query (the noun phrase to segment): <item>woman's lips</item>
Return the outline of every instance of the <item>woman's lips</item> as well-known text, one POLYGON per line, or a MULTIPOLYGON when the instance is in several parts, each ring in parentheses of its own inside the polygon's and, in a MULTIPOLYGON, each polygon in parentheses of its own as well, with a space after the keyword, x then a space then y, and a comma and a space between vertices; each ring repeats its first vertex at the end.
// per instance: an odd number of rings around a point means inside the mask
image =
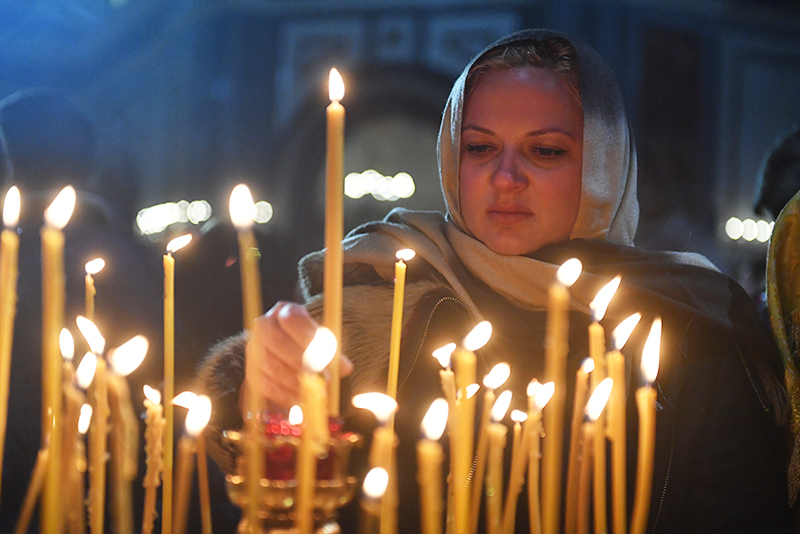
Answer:
POLYGON ((497 223, 506 224, 515 224, 529 219, 534 215, 531 211, 523 207, 517 206, 490 206, 487 211, 489 218, 497 223))

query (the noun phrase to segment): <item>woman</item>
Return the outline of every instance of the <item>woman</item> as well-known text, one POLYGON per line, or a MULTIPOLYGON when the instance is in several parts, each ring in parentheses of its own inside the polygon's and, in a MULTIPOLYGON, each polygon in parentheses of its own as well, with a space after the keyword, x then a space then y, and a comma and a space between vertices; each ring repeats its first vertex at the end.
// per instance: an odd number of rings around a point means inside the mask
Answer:
MULTIPOLYGON (((480 319, 489 319, 495 328, 491 342, 479 353, 479 377, 498 361, 509 361, 513 370, 509 388, 519 394, 532 377, 542 376, 546 294, 558 266, 569 257, 579 257, 585 271, 571 292, 569 373, 573 373, 586 353, 587 304, 610 278, 621 273, 624 281, 607 314, 607 332, 631 312, 642 312, 645 322, 657 315, 664 319, 654 486, 649 525, 653 532, 780 532, 788 529, 783 441, 784 393, 780 383, 780 365, 772 340, 742 290, 703 258, 692 254, 646 253, 632 247, 638 215, 635 155, 619 91, 611 73, 596 53, 578 41, 550 31, 526 31, 507 37, 480 54, 456 81, 444 114, 439 140, 440 175, 448 214, 394 210, 382 221, 358 227, 345 240, 345 274, 343 350, 353 362, 351 384, 355 392, 385 388, 394 256, 398 248, 415 248, 418 257, 409 265, 399 387, 400 465, 413 465, 413 446, 423 412, 440 391, 432 350, 459 338, 480 319)), ((322 251, 305 257, 299 266, 306 306, 281 302, 254 323, 243 370, 243 338, 214 350, 201 373, 207 389, 222 402, 215 429, 242 425, 237 403, 241 384, 281 406, 296 402, 301 353, 312 336, 322 307, 322 251)), ((417 529, 414 469, 400 469, 401 502, 400 532, 417 529)), ((635 334, 626 351, 628 363, 641 355, 641 335, 635 334)), ((629 492, 634 488, 635 439, 629 443, 629 492)), ((636 410, 629 394, 629 437, 635 436, 636 410)), ((629 366, 630 391, 640 383, 636 366, 629 366)), ((522 513, 517 523, 520 532, 528 530, 522 513)))

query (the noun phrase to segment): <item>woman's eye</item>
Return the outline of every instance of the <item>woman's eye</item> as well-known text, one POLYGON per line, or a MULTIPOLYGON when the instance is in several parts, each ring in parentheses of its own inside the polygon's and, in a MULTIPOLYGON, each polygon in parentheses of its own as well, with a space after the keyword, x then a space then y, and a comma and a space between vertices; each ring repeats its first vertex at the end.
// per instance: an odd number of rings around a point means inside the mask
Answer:
POLYGON ((475 144, 471 144, 466 146, 466 150, 471 153, 478 154, 484 154, 491 150, 492 146, 488 145, 475 144))
POLYGON ((544 147, 533 147, 533 152, 543 157, 548 158, 553 158, 564 155, 567 151, 563 149, 550 148, 544 147))

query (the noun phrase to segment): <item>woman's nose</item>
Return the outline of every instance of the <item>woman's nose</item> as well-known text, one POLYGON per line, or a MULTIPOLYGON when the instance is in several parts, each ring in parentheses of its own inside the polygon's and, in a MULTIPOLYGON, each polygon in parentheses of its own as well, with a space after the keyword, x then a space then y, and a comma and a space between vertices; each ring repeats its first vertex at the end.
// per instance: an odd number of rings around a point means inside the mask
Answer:
POLYGON ((527 178, 522 170, 519 159, 521 157, 512 150, 505 150, 497 160, 497 165, 492 177, 492 185, 501 190, 512 190, 523 189, 528 185, 527 178))

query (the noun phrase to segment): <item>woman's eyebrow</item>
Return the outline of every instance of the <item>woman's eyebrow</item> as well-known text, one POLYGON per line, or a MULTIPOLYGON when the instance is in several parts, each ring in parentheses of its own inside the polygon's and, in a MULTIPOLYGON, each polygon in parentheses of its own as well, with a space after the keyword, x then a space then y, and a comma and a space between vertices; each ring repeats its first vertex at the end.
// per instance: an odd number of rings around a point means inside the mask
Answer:
POLYGON ((575 135, 569 131, 564 129, 555 127, 545 128, 531 131, 526 133, 526 137, 535 137, 543 135, 555 133, 565 135, 570 138, 575 139, 575 135))
POLYGON ((471 124, 467 124, 462 126, 462 132, 466 130, 471 130, 475 131, 489 135, 493 135, 494 133, 493 131, 483 127, 471 124))

